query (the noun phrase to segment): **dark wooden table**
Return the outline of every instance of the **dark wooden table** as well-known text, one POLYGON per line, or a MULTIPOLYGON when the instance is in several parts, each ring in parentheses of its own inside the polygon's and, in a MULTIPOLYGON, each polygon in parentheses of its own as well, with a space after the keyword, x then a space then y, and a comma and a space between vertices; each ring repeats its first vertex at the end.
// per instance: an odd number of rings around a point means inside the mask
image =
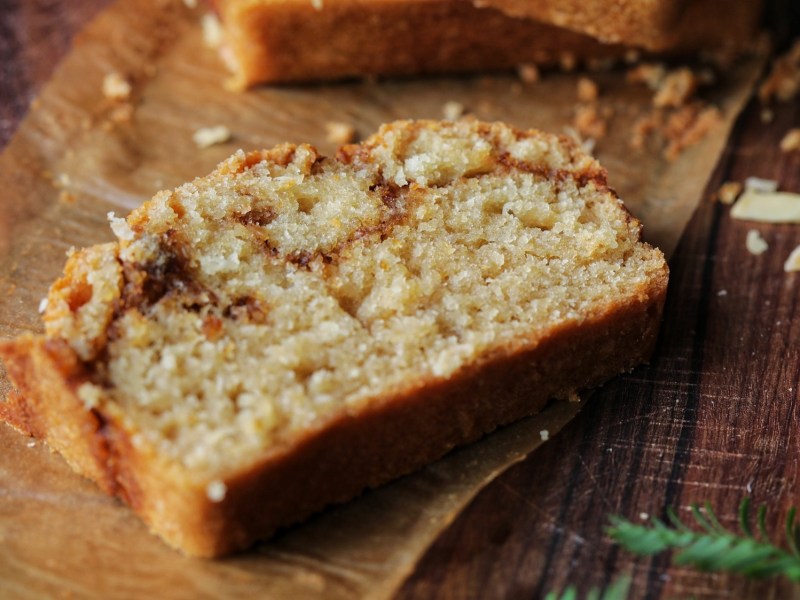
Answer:
MULTIPOLYGON (((728 207, 708 201, 702 202, 671 261, 672 277, 662 336, 652 363, 605 386, 566 429, 524 462, 511 469, 483 491, 429 550, 398 596, 405 598, 538 598, 571 582, 583 590, 607 584, 623 573, 633 576, 632 598, 800 598, 800 589, 780 580, 753 582, 737 576, 711 575, 669 565, 669 557, 636 558, 612 544, 603 533, 611 513, 634 519, 663 515, 666 506, 676 507, 683 517, 689 504, 710 500, 724 525, 735 525, 737 504, 745 495, 769 504, 768 530, 779 537, 787 508, 800 502, 800 274, 783 272, 783 262, 800 240, 800 225, 763 225, 731 220, 728 207), (769 251, 758 257, 745 249, 746 233, 753 227, 769 242, 769 251)), ((0 149, 6 145, 37 92, 68 49, 73 35, 110 0, 1 0, 0 5, 0 149)), ((706 199, 724 181, 756 176, 778 180, 783 190, 800 192, 800 153, 782 154, 777 145, 788 128, 800 126, 800 99, 774 107, 774 120, 763 124, 760 104, 754 99, 742 115, 706 191, 706 199)), ((776 2, 767 19, 782 40, 799 31, 796 1, 776 2)))

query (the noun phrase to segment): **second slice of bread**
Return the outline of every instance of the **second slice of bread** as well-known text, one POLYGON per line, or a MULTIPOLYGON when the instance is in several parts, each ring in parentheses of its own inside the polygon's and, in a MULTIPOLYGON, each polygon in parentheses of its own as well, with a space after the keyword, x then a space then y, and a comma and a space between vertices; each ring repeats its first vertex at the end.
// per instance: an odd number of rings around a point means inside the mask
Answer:
POLYGON ((343 147, 334 159, 320 156, 311 145, 283 145, 268 151, 236 154, 208 176, 155 196, 125 219, 111 220, 118 241, 75 252, 49 294, 44 336, 28 335, 0 344, 0 353, 16 390, 0 406, 0 416, 23 431, 47 440, 73 467, 123 499, 168 543, 192 555, 215 556, 235 551, 326 506, 415 469, 499 426, 539 411, 552 398, 565 398, 647 360, 656 337, 669 274, 662 253, 640 241, 640 226, 607 185, 603 168, 566 139, 498 124, 405 121, 387 125, 362 144, 343 147))

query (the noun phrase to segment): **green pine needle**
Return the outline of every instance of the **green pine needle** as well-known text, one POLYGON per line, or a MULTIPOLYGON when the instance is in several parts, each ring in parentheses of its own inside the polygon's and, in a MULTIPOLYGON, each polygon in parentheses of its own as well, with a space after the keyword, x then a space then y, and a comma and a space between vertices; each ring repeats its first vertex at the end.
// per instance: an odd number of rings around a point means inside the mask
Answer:
MULTIPOLYGON (((585 600, 626 600, 628 596, 631 580, 629 577, 622 577, 614 582, 602 592, 596 588, 591 589, 585 597, 585 600)), ((579 600, 577 589, 573 586, 568 586, 560 595, 555 592, 550 592, 545 596, 545 600, 579 600)))
POLYGON ((758 537, 754 535, 750 525, 750 498, 745 498, 740 505, 739 518, 741 534, 733 533, 722 526, 707 502, 702 512, 697 505, 692 505, 692 515, 700 531, 691 528, 681 522, 672 509, 668 510, 667 514, 671 527, 655 517, 650 526, 635 524, 621 517, 612 516, 608 534, 618 543, 632 553, 640 555, 652 555, 668 550, 677 550, 674 560, 675 564, 691 566, 704 571, 721 571, 740 574, 754 578, 760 578, 781 575, 795 582, 800 581, 800 527, 795 523, 796 511, 793 507, 788 513, 785 528, 788 551, 770 542, 766 532, 766 507, 762 505, 757 512, 758 537))

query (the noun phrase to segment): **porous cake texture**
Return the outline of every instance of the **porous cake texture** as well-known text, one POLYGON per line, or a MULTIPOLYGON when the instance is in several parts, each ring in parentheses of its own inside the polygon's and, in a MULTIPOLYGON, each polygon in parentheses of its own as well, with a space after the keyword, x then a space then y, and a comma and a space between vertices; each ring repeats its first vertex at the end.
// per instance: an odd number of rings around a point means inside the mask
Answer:
POLYGON ((130 504, 159 536, 189 554, 213 556, 237 550, 317 510, 417 468, 503 424, 539 411, 551 398, 564 398, 643 362, 653 349, 669 275, 662 253, 640 241, 640 226, 606 184, 605 171, 570 141, 534 131, 522 132, 500 123, 403 121, 387 125, 362 144, 343 146, 333 158, 322 157, 311 145, 283 145, 266 151, 235 154, 208 176, 159 194, 125 218, 110 219, 117 241, 72 252, 62 277, 51 288, 44 318, 46 333, 2 342, 0 352, 16 390, 0 406, 0 416, 23 431, 45 439, 78 470, 130 504))

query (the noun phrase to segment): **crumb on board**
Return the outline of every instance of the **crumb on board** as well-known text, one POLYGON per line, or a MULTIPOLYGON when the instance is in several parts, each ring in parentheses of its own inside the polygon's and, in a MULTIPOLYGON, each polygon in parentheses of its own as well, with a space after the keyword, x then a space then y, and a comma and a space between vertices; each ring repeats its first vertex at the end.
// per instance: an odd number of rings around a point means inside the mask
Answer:
POLYGON ((105 75, 102 84, 102 93, 105 98, 112 100, 127 100, 130 96, 132 91, 132 87, 129 81, 117 72, 111 72, 105 75))
POLYGON ((720 203, 728 205, 733 204, 742 192, 743 186, 740 182, 732 181, 727 181, 722 184, 717 191, 715 197, 720 203))
POLYGON ((678 158, 683 150, 698 143, 722 121, 719 109, 713 106, 706 106, 697 102, 685 106, 671 115, 667 120, 664 133, 668 143, 663 155, 669 160, 674 160, 678 158))
POLYGON ((689 67, 682 67, 669 72, 659 83, 653 98, 653 105, 660 108, 667 107, 671 107, 675 108, 683 106, 692 98, 698 86, 698 78, 689 67))
POLYGON ((216 480, 209 483, 206 488, 206 494, 209 500, 215 503, 221 502, 225 497, 227 493, 227 487, 223 481, 216 480))
POLYGON ((465 111, 464 105, 458 102, 454 101, 447 101, 442 107, 442 113, 445 119, 453 121, 458 119, 464 115, 465 111))
POLYGON ((667 73, 665 65, 657 63, 642 63, 628 70, 626 77, 628 82, 635 83, 642 83, 652 90, 658 90, 667 73))
POLYGON ((108 118, 111 123, 127 123, 131 121, 135 110, 133 105, 129 103, 125 103, 114 107, 108 114, 108 118))
POLYGON ((784 152, 791 152, 800 151, 800 128, 792 128, 784 135, 780 143, 780 149, 784 152))
POLYGON ((338 145, 342 145, 350 143, 355 140, 355 130, 354 126, 346 122, 334 121, 325 123, 326 138, 328 142, 338 145))
POLYGON ((223 35, 223 29, 221 23, 217 17, 211 13, 206 13, 201 19, 202 40, 205 46, 211 48, 218 48, 222 45, 223 35))
POLYGON ((595 139, 603 138, 606 134, 607 130, 607 120, 595 104, 589 104, 587 105, 577 105, 575 109, 575 113, 572 125, 577 132, 584 138, 588 137, 595 139))
POLYGON ((800 245, 798 245, 790 254, 784 264, 784 272, 800 272, 800 245))
POLYGON ((562 52, 559 57, 559 65, 562 71, 567 73, 572 72, 576 69, 577 65, 577 58, 573 53, 569 52, 562 52))
POLYGON ((794 98, 800 91, 800 39, 797 39, 787 53, 776 58, 773 62, 770 73, 758 89, 758 96, 762 102, 767 103, 775 100, 786 102, 794 98))
POLYGON ((193 133, 193 140, 199 148, 206 148, 214 145, 226 143, 232 138, 232 134, 228 127, 222 125, 200 128, 193 133))
POLYGON ((760 222, 800 224, 800 194, 785 192, 767 192, 757 191, 747 188, 733 207, 730 214, 734 219, 760 222))
POLYGON ((538 82, 541 76, 539 69, 535 64, 520 64, 517 70, 519 79, 526 84, 532 84, 538 82))
POLYGON ((62 189, 59 193, 58 198, 58 203, 66 205, 70 205, 75 203, 77 199, 76 195, 66 190, 62 189))
POLYGON ((540 437, 543 442, 549 440, 549 431, 546 429, 544 429, 539 432, 540 433, 540 437))
POLYGON ((754 229, 750 229, 747 233, 746 242, 746 247, 749 252, 754 255, 762 255, 769 247, 767 243, 763 238, 758 231, 754 229))
POLYGON ((588 103, 596 102, 599 96, 599 88, 596 82, 587 77, 579 77, 577 84, 577 94, 579 102, 588 103))

